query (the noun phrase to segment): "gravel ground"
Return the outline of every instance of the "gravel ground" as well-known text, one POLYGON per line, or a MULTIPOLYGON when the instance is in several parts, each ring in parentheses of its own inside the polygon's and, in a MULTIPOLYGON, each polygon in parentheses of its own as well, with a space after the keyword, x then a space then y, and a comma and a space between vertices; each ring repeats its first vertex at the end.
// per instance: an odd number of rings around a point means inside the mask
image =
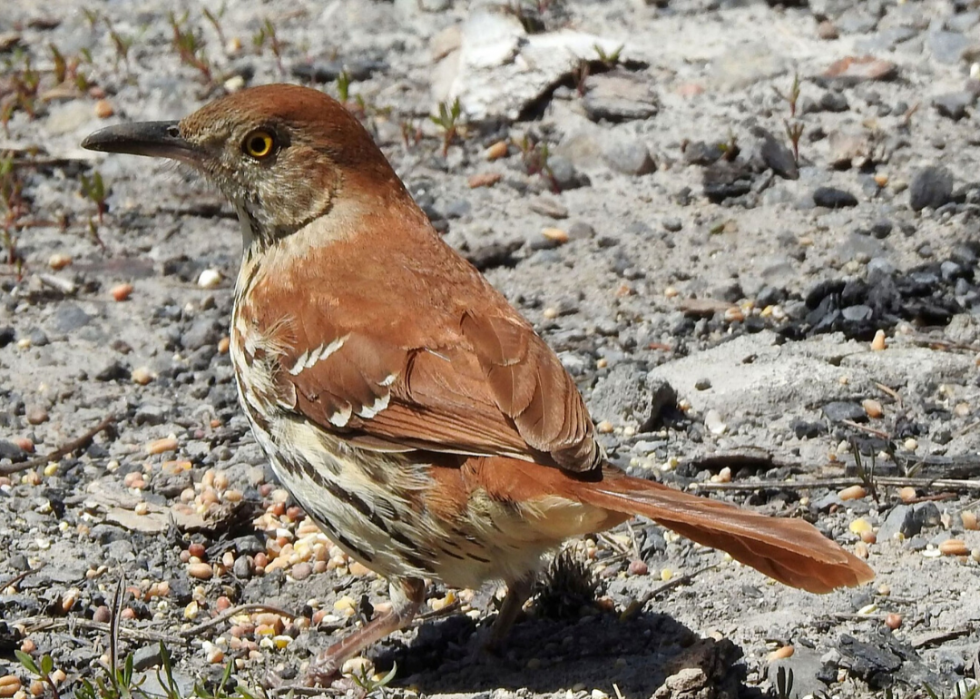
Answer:
POLYGON ((779 666, 794 672, 789 696, 925 696, 926 686, 948 696, 975 685, 980 668, 980 533, 977 528, 980 470, 978 134, 980 11, 972 0, 813 0, 780 6, 734 0, 511 1, 508 10, 449 0, 236 2, 223 12, 195 5, 167 11, 131 0, 91 5, 6 0, 0 12, 1 193, 4 199, 0 314, 0 686, 32 689, 12 650, 52 655, 68 692, 106 660, 110 611, 122 583, 120 650, 151 676, 164 639, 182 688, 214 681, 230 659, 240 680, 254 687, 272 672, 289 683, 314 653, 386 605, 386 584, 332 548, 277 486, 237 407, 226 335, 241 239, 230 209, 194 175, 162 163, 81 152, 80 139, 109 122, 181 117, 222 93, 274 81, 311 82, 349 100, 439 230, 529 317, 579 382, 613 461, 635 473, 778 515, 805 517, 873 565, 875 583, 820 597, 791 590, 644 521, 572 547, 499 658, 479 651, 500 592, 431 589, 431 618, 373 648, 361 665, 367 674, 398 668, 386 694, 466 697, 749 697, 774 693, 779 666), (436 124, 427 116, 458 97, 462 114, 436 124), (81 444, 70 444, 111 416, 115 422, 81 444))

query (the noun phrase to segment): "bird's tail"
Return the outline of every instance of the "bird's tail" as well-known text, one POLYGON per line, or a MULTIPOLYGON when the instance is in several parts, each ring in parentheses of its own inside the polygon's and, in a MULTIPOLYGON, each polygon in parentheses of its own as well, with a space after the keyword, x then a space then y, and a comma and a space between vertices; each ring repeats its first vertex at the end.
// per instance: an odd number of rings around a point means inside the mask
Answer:
POLYGON ((597 482, 579 481, 574 489, 574 497, 584 503, 624 514, 645 516, 700 544, 725 551, 737 560, 784 584, 816 593, 826 593, 840 587, 851 587, 872 580, 875 574, 868 565, 823 535, 812 525, 802 520, 770 517, 725 503, 697 496, 649 481, 630 477, 612 469, 606 469, 602 480, 597 482))

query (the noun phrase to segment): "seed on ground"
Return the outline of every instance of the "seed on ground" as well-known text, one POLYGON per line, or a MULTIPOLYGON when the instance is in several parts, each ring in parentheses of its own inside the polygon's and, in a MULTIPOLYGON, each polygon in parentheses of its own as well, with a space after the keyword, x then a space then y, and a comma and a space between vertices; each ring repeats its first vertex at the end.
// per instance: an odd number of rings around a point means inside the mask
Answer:
POLYGON ((961 518, 964 530, 975 531, 980 529, 980 525, 978 525, 978 519, 976 513, 969 511, 965 511, 961 513, 961 518))
POLYGON ((187 568, 188 575, 193 578, 203 580, 209 580, 213 574, 212 566, 209 563, 199 562, 189 564, 187 568))
POLYGON ((838 494, 841 500, 847 501, 848 500, 854 500, 864 498, 867 494, 867 493, 864 487, 859 485, 855 485, 843 489, 838 494))
POLYGON ((885 618, 885 625, 890 629, 894 631, 898 629, 902 624, 902 615, 895 613, 888 613, 885 618))
POLYGON ((963 540, 955 539, 949 539, 939 544, 939 550, 943 555, 954 556, 966 556, 970 554, 970 550, 963 540))
POLYGON ((56 253, 49 258, 48 263, 52 269, 58 271, 72 264, 72 258, 66 254, 56 253))
POLYGON ((872 531, 872 526, 870 522, 863 518, 858 518, 850 523, 849 528, 852 533, 860 535, 866 532, 872 531))
POLYGON ((507 155, 509 147, 507 141, 498 141, 488 148, 485 153, 487 160, 493 161, 498 159, 507 155))
POLYGON ((887 346, 885 332, 880 329, 876 332, 871 344, 871 349, 875 351, 880 351, 886 349, 887 346))
POLYGON ((171 436, 160 439, 154 440, 146 444, 145 449, 146 453, 152 455, 164 453, 168 451, 175 451, 178 447, 178 442, 175 436, 171 436))
POLYGON ((108 100, 100 99, 95 103, 94 110, 96 116, 101 119, 105 119, 114 115, 114 108, 108 100))
POLYGON ((879 401, 872 399, 866 399, 862 402, 862 406, 869 417, 875 419, 882 417, 883 413, 883 407, 879 401))
POLYGON ((916 489, 912 487, 907 486, 900 489, 898 493, 899 497, 903 502, 907 503, 911 502, 916 499, 917 499, 918 495, 916 489))
POLYGON ((769 660, 772 661, 789 658, 795 653, 795 649, 792 645, 788 645, 779 648, 773 651, 769 655, 769 660))
POLYGON ((115 301, 120 302, 127 300, 131 295, 134 289, 133 285, 129 283, 123 283, 115 286, 109 291, 115 301))

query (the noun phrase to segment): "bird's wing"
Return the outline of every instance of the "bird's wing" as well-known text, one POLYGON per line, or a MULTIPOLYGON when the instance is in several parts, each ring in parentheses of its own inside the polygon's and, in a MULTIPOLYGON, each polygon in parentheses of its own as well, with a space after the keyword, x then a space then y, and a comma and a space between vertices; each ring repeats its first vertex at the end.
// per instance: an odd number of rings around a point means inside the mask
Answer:
POLYGON ((593 469, 603 458, 587 410, 575 384, 556 356, 520 315, 471 268, 447 249, 448 256, 432 271, 412 272, 409 260, 387 280, 379 272, 370 284, 372 264, 364 259, 355 271, 339 249, 321 265, 309 265, 317 274, 306 283, 293 281, 288 288, 272 274, 257 282, 242 313, 247 325, 258 329, 278 357, 274 378, 276 403, 363 448, 394 451, 423 450, 472 455, 503 455, 555 465, 572 472, 593 469))

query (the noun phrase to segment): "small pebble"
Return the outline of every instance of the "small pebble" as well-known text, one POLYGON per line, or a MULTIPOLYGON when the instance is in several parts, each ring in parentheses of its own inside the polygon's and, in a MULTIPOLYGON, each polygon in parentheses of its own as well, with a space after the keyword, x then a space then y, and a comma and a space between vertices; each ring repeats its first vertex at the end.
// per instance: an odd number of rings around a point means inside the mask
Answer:
POLYGON ((204 288, 213 288, 219 285, 223 278, 220 271, 213 269, 206 269, 199 274, 198 282, 198 286, 204 288))
POLYGON ((904 503, 909 503, 917 499, 918 495, 916 489, 912 487, 907 486, 902 488, 898 492, 899 497, 904 503))
POLYGON ((300 581, 306 579, 312 574, 313 570, 312 564, 305 562, 301 562, 291 568, 290 574, 294 580, 300 581))
POLYGON ((648 566, 643 560, 632 560, 629 565, 629 574, 636 576, 648 574, 648 566))
POLYGON ((614 431, 614 427, 610 421, 606 420, 602 420, 596 425, 596 429, 598 433, 605 434, 611 433, 614 431))

